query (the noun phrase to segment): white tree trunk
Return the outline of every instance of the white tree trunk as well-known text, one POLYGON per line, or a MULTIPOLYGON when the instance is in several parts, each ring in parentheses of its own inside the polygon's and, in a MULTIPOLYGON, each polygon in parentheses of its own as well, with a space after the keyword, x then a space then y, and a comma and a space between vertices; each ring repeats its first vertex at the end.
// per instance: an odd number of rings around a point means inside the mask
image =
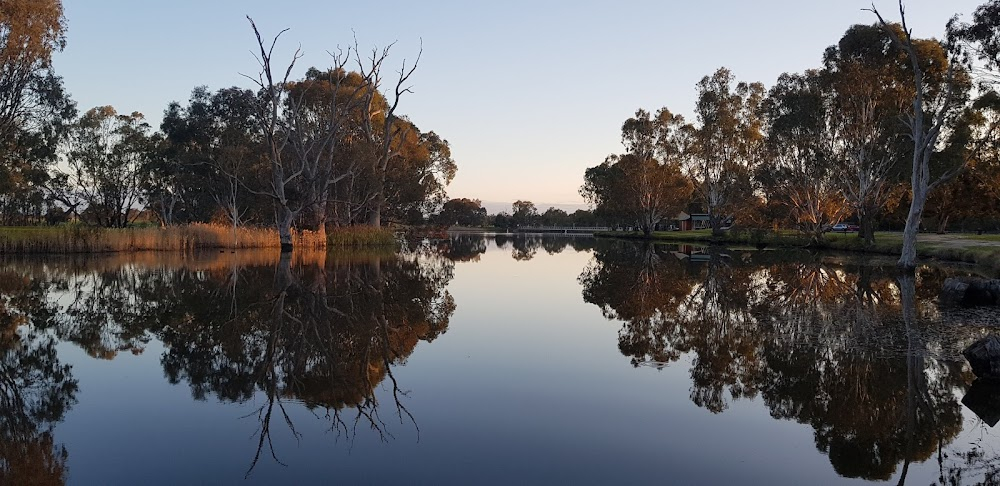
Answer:
POLYGON ((914 197, 909 210, 903 234, 903 244, 900 258, 897 265, 904 270, 913 270, 916 266, 916 253, 917 237, 926 200, 926 189, 920 192, 924 193, 919 198, 917 195, 917 188, 914 188, 914 197))
POLYGON ((292 252, 293 248, 293 242, 291 226, 295 216, 293 212, 284 207, 280 211, 279 219, 277 223, 281 250, 282 253, 292 252))

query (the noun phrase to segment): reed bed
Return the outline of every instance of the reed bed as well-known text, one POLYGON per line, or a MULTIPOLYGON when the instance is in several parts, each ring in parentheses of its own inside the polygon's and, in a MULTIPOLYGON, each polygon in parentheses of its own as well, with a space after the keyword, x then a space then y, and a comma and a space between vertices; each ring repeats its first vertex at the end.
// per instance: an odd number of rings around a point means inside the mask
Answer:
POLYGON ((338 228, 330 232, 328 238, 329 246, 336 247, 381 247, 394 248, 398 246, 398 242, 393 231, 385 228, 377 228, 365 226, 351 226, 338 228))
MULTIPOLYGON (((235 238, 232 227, 207 224, 195 224, 162 228, 157 227, 114 229, 99 228, 83 225, 72 224, 54 227, 0 227, 0 253, 13 254, 42 254, 97 253, 153 251, 191 251, 203 249, 231 249, 280 248, 277 231, 273 229, 243 227, 237 228, 235 238)), ((293 233, 293 245, 298 249, 323 249, 327 244, 316 232, 303 231, 293 233)))

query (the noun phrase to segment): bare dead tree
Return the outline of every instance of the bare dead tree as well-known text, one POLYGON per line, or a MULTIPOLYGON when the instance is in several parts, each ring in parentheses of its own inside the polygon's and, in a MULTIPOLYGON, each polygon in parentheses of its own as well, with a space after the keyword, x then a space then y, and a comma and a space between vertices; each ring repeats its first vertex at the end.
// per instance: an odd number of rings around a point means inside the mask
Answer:
MULTIPOLYGON (((330 429, 346 436, 349 441, 357 436, 359 428, 367 427, 385 443, 395 438, 382 414, 376 391, 379 382, 368 372, 376 363, 381 364, 391 384, 396 413, 402 425, 407 419, 414 425, 419 441, 419 428, 415 419, 402 400, 407 394, 400 386, 392 371, 400 355, 391 342, 385 306, 381 301, 383 292, 381 278, 374 283, 368 283, 355 274, 351 287, 365 286, 369 292, 377 292, 380 304, 362 318, 366 339, 344 340, 337 328, 359 324, 346 322, 363 316, 345 313, 331 304, 323 271, 318 272, 307 286, 292 269, 290 255, 284 254, 275 270, 275 296, 264 304, 269 306, 268 318, 269 326, 267 343, 260 363, 256 367, 255 380, 265 396, 262 404, 242 418, 255 418, 259 424, 253 436, 256 440, 254 455, 246 472, 246 478, 250 475, 266 451, 277 464, 286 465, 279 457, 272 436, 274 423, 284 423, 296 440, 302 437, 285 406, 285 399, 295 386, 303 386, 302 376, 296 376, 306 368, 296 368, 295 362, 317 366, 320 362, 332 367, 346 358, 338 353, 338 346, 358 346, 359 352, 355 357, 363 365, 356 367, 354 378, 363 386, 359 402, 345 404, 321 403, 330 422, 330 429), (353 408, 354 417, 345 419, 347 407, 353 408), (339 326, 331 324, 334 319, 343 319, 339 326), (291 302, 296 300, 300 307, 291 302)), ((331 380, 327 386, 334 390, 343 385, 331 380)), ((344 296, 350 301, 354 299, 354 290, 344 296)), ((366 292, 358 295, 371 298, 371 294, 366 292)), ((348 302, 346 306, 354 308, 354 302, 348 302)))
POLYGON ((269 48, 265 44, 263 39, 253 20, 247 16, 255 34, 260 53, 257 59, 261 69, 256 79, 246 76, 257 84, 261 91, 262 98, 259 109, 261 123, 268 151, 270 166, 270 189, 259 193, 273 199, 277 206, 276 220, 282 252, 290 252, 293 246, 291 229, 292 223, 302 208, 301 204, 289 197, 289 186, 302 174, 302 170, 285 159, 285 148, 289 142, 287 132, 283 125, 283 106, 286 95, 286 88, 295 64, 302 56, 301 49, 296 50, 281 79, 276 79, 272 65, 273 52, 278 40, 289 29, 284 29, 274 37, 269 48))
POLYGON ((373 158, 374 186, 371 197, 371 205, 368 221, 371 226, 377 227, 381 226, 381 214, 386 202, 385 189, 386 173, 389 161, 399 153, 394 148, 394 142, 405 137, 408 130, 413 129, 409 123, 400 124, 396 112, 403 94, 412 93, 412 87, 408 85, 409 80, 418 67, 423 50, 422 43, 415 62, 409 68, 404 58, 393 91, 393 100, 384 108, 376 105, 375 100, 382 83, 381 69, 394 43, 380 50, 374 48, 366 61, 362 61, 355 38, 355 58, 360 71, 366 75, 369 82, 362 96, 368 111, 362 122, 362 132, 366 140, 375 152, 373 158), (377 130, 375 122, 380 115, 384 116, 381 125, 377 130))
POLYGON ((278 209, 277 222, 283 251, 291 251, 291 226, 301 214, 306 216, 324 240, 328 205, 331 201, 332 186, 345 179, 353 180, 364 170, 352 161, 337 167, 336 154, 352 115, 363 107, 359 131, 373 153, 370 159, 373 182, 369 195, 363 197, 369 210, 369 223, 379 227, 385 200, 385 180, 389 161, 398 154, 398 141, 412 126, 408 123, 401 123, 396 111, 404 94, 413 92, 408 84, 419 63, 422 47, 416 61, 411 66, 404 59, 392 92, 392 99, 384 104, 377 102, 383 80, 382 70, 393 44, 381 49, 373 49, 370 57, 362 60, 356 38, 353 46, 330 53, 332 66, 325 81, 328 92, 314 96, 318 79, 310 79, 297 83, 290 81, 291 72, 302 53, 297 49, 281 79, 274 74, 273 53, 277 41, 287 29, 282 31, 267 45, 253 20, 248 17, 256 37, 259 51, 255 56, 261 68, 257 78, 249 77, 260 89, 262 96, 260 115, 269 153, 271 171, 270 187, 263 191, 252 191, 273 198, 278 209), (354 58, 361 81, 350 87, 345 86, 347 63, 354 58))
POLYGON ((333 185, 349 177, 353 177, 357 169, 352 162, 338 168, 335 162, 336 152, 351 116, 364 102, 364 93, 371 82, 372 72, 360 71, 361 83, 353 87, 345 87, 344 82, 347 77, 345 68, 350 59, 351 47, 344 51, 328 52, 333 60, 333 67, 327 73, 326 85, 329 93, 326 97, 320 96, 321 102, 310 103, 310 91, 315 89, 309 81, 303 82, 301 89, 288 99, 287 108, 288 132, 291 151, 303 170, 302 176, 304 184, 303 197, 312 223, 325 242, 325 233, 328 216, 327 210, 333 185))
POLYGON ((344 69, 349 61, 351 48, 346 51, 329 52, 333 65, 329 72, 330 95, 322 100, 322 108, 307 102, 310 85, 305 84, 296 92, 292 91, 291 73, 296 63, 302 56, 301 48, 297 49, 280 79, 275 76, 273 66, 273 52, 278 40, 288 29, 283 30, 266 45, 254 21, 248 16, 256 37, 260 54, 256 55, 261 70, 256 78, 250 77, 261 91, 260 120, 268 149, 270 165, 270 187, 263 191, 250 190, 273 199, 278 209, 277 222, 282 251, 292 251, 292 224, 303 211, 311 212, 318 230, 325 235, 326 209, 331 186, 350 174, 346 173, 335 174, 333 160, 334 154, 349 113, 361 103, 361 93, 368 83, 369 75, 362 73, 365 82, 354 88, 344 101, 341 97, 340 90, 344 76, 344 69))

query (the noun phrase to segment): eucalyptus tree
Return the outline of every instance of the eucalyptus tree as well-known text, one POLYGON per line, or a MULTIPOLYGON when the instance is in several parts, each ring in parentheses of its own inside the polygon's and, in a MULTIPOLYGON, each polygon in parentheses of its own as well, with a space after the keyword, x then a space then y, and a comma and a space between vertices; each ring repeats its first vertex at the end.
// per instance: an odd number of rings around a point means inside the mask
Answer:
POLYGON ((537 208, 533 202, 526 200, 516 200, 512 205, 512 212, 510 218, 511 224, 515 227, 520 227, 532 225, 536 222, 538 215, 537 208))
POLYGON ((989 0, 974 10, 971 23, 961 23, 954 20, 949 23, 949 34, 954 41, 960 43, 978 62, 972 71, 979 88, 980 93, 973 104, 974 117, 978 117, 971 133, 971 142, 974 148, 974 174, 979 181, 981 189, 992 196, 993 201, 1000 197, 1000 115, 1000 95, 996 90, 1000 74, 1000 0, 989 0))
POLYGON ((693 189, 691 183, 681 170, 683 160, 691 142, 691 127, 681 115, 673 113, 664 106, 652 116, 644 110, 638 110, 634 117, 627 119, 622 126, 622 141, 627 153, 620 157, 617 165, 624 176, 618 189, 624 192, 625 203, 642 229, 647 235, 663 220, 673 218, 689 204, 693 189))
POLYGON ((102 106, 88 110, 72 128, 66 161, 69 170, 66 174, 70 185, 86 207, 84 215, 94 223, 108 227, 125 227, 136 218, 138 206, 143 202, 142 185, 147 173, 153 150, 153 138, 148 134, 149 126, 141 113, 118 114, 112 106, 102 106))
POLYGON ((363 204, 350 204, 348 212, 366 211, 369 225, 379 226, 387 199, 386 176, 391 160, 399 155, 400 139, 413 127, 396 114, 401 98, 411 91, 408 83, 420 60, 409 65, 404 61, 394 86, 391 101, 382 96, 383 68, 392 48, 373 49, 369 58, 362 59, 357 45, 331 53, 331 67, 324 71, 310 69, 304 80, 292 81, 291 74, 302 53, 297 50, 283 73, 274 71, 273 50, 283 31, 267 45, 252 19, 248 18, 256 36, 260 71, 254 80, 260 91, 261 101, 257 116, 270 162, 270 183, 256 193, 272 198, 279 209, 277 223, 283 251, 291 251, 291 225, 303 214, 309 227, 325 235, 328 209, 335 186, 343 180, 349 184, 348 194, 353 194, 355 188, 363 188, 365 196, 363 204), (345 144, 362 161, 351 160, 345 167, 340 149, 345 144), (353 57, 359 69, 350 73, 346 68, 353 57))
POLYGON ((834 151, 836 132, 833 127, 835 123, 830 105, 830 89, 827 77, 823 72, 814 70, 799 74, 782 74, 764 104, 768 127, 766 145, 770 163, 760 167, 756 174, 757 181, 769 189, 769 196, 789 209, 789 217, 795 225, 815 242, 819 240, 826 229, 846 216, 850 208, 838 185, 834 151))
POLYGON ((51 56, 65 47, 65 34, 66 24, 60 0, 6 0, 0 3, 0 140, 5 140, 33 115, 33 111, 38 105, 36 97, 35 84, 51 75, 51 56))
POLYGON ((371 169, 369 159, 357 146, 358 127, 365 123, 366 115, 364 111, 365 97, 371 83, 371 73, 348 72, 345 68, 347 61, 346 55, 334 57, 334 67, 326 71, 310 68, 302 80, 285 82, 287 93, 283 115, 289 142, 284 151, 295 160, 306 160, 303 180, 295 186, 303 199, 303 213, 299 218, 302 226, 324 233, 329 216, 328 207, 332 199, 354 201, 354 188, 368 188, 371 169), (343 180, 349 180, 351 189, 342 194, 337 194, 336 187, 343 180), (347 144, 353 144, 346 155, 343 150, 347 144))
POLYGON ((474 226, 481 226, 486 223, 487 215, 486 209, 482 207, 480 199, 455 198, 444 203, 440 211, 433 216, 433 221, 439 224, 448 225, 474 226))
POLYGON ((76 116, 75 105, 64 92, 61 78, 54 74, 51 61, 52 55, 65 47, 66 23, 61 2, 57 0, 6 0, 0 3, 0 219, 5 224, 25 224, 37 222, 46 206, 51 206, 51 192, 46 190, 49 186, 48 168, 55 161, 59 145, 64 139, 69 121, 76 116))
POLYGON ((931 160, 939 148, 939 137, 953 128, 963 114, 969 86, 969 79, 965 64, 969 59, 950 40, 947 46, 935 41, 923 41, 913 38, 906 22, 904 5, 900 0, 899 5, 901 31, 893 28, 874 7, 870 10, 877 16, 880 25, 898 49, 905 53, 910 63, 913 87, 912 108, 907 120, 909 134, 913 144, 911 182, 911 202, 903 235, 903 246, 898 265, 905 270, 915 269, 917 234, 920 228, 925 203, 930 192, 959 173, 965 166, 969 158, 931 178, 931 160), (942 82, 938 85, 930 82, 934 72, 945 68, 942 82))
POLYGON ((540 214, 539 219, 542 226, 564 226, 570 223, 570 215, 563 210, 554 207, 550 207, 540 214))
POLYGON ((602 165, 587 170, 581 194, 602 213, 610 215, 619 222, 637 225, 648 236, 661 221, 676 215, 688 205, 692 192, 692 185, 681 169, 682 160, 690 138, 691 127, 686 124, 682 116, 673 114, 666 108, 662 108, 653 116, 648 111, 640 109, 622 124, 622 143, 626 150, 626 154, 609 156, 602 165))
POLYGON ((263 185, 257 176, 262 168, 262 145, 256 117, 257 95, 249 90, 233 87, 211 92, 205 87, 197 87, 192 92, 187 105, 172 102, 165 111, 161 129, 165 138, 160 158, 151 170, 151 175, 147 188, 147 199, 166 224, 172 222, 210 221, 221 215, 235 228, 242 224, 249 211, 256 209, 254 215, 259 218, 264 211, 259 197, 253 197, 243 186, 259 188, 263 185))
POLYGON ((874 230, 900 179, 901 168, 897 162, 906 152, 905 136, 900 128, 900 121, 912 89, 907 81, 906 62, 885 31, 874 25, 855 25, 848 29, 836 45, 828 47, 824 55, 824 70, 828 76, 833 98, 829 107, 833 124, 831 128, 836 134, 834 153, 840 187, 861 226, 860 234, 866 245, 874 244, 874 230))
POLYGON ((629 212, 621 193, 614 189, 623 176, 619 168, 615 166, 619 155, 610 155, 600 164, 586 169, 584 176, 584 183, 579 190, 580 194, 593 208, 593 214, 597 217, 609 222, 612 226, 617 227, 623 224, 634 224, 634 220, 630 218, 629 212))
POLYGON ((408 121, 402 121, 413 126, 398 138, 396 156, 390 159, 385 172, 383 185, 384 203, 379 219, 408 224, 418 224, 424 221, 424 216, 437 212, 447 199, 446 188, 457 174, 457 165, 452 156, 449 142, 433 131, 422 132, 408 121))
POLYGON ((50 169, 58 159, 60 146, 65 142, 74 119, 77 115, 76 105, 64 90, 62 79, 50 72, 43 77, 36 78, 32 85, 33 106, 31 115, 18 123, 6 137, 0 138, 0 224, 37 224, 43 214, 47 218, 64 216, 64 210, 55 204, 56 200, 62 199, 63 193, 55 190, 59 183, 51 178, 50 169))
POLYGON ((330 96, 317 98, 307 97, 310 88, 301 85, 298 93, 290 77, 296 63, 302 56, 301 50, 296 51, 283 73, 274 71, 273 52, 279 38, 287 29, 275 36, 269 45, 265 42, 253 20, 247 17, 254 31, 259 50, 258 59, 261 69, 256 78, 250 78, 258 85, 260 96, 257 118, 267 151, 269 163, 269 183, 262 189, 253 192, 272 198, 277 208, 276 223, 283 253, 292 251, 292 225, 302 211, 313 214, 320 224, 316 229, 325 234, 325 201, 331 186, 346 176, 342 174, 335 176, 332 169, 334 154, 350 112, 362 99, 362 87, 368 84, 369 73, 362 76, 367 80, 351 91, 346 105, 340 101, 340 88, 344 80, 345 67, 349 60, 350 51, 331 54, 332 66, 325 81, 330 96))
POLYGON ((691 183, 683 174, 678 163, 661 163, 654 159, 641 159, 627 154, 618 162, 623 174, 623 188, 629 196, 631 203, 637 214, 639 226, 646 235, 650 235, 652 231, 660 222, 674 218, 688 205, 693 188, 691 183))
POLYGON ((735 76, 727 68, 720 68, 710 76, 706 76, 697 84, 698 98, 695 111, 699 125, 694 129, 692 144, 685 157, 685 168, 695 185, 695 189, 706 206, 713 235, 721 235, 723 222, 741 203, 745 203, 753 197, 751 173, 761 160, 763 141, 761 107, 766 92, 761 83, 736 82, 735 76))
POLYGON ((412 93, 409 80, 417 68, 422 54, 422 47, 414 62, 408 66, 404 58, 389 100, 380 91, 383 83, 382 66, 388 57, 391 45, 381 50, 373 49, 367 60, 362 60, 359 49, 355 46, 355 57, 359 70, 366 75, 367 82, 361 96, 368 115, 361 119, 361 132, 372 152, 372 198, 368 221, 371 226, 377 227, 381 225, 383 211, 387 203, 386 190, 387 175, 390 161, 399 155, 397 141, 415 128, 410 123, 402 123, 397 111, 403 94, 412 93), (378 104, 379 99, 385 100, 378 104))
MULTIPOLYGON (((339 224, 372 224, 373 213, 378 212, 379 225, 386 223, 419 224, 423 222, 426 216, 437 212, 447 199, 446 188, 457 172, 457 165, 452 157, 449 143, 433 131, 423 132, 409 120, 401 119, 396 122, 397 126, 405 127, 392 144, 385 172, 376 169, 378 147, 372 145, 364 135, 357 137, 346 137, 337 160, 346 167, 351 167, 349 179, 339 184, 336 192, 337 206, 347 206, 348 212, 337 209, 337 213, 347 213, 346 217, 335 218, 339 224)), ((351 124, 351 130, 363 130, 364 123, 351 124)))
POLYGON ((955 40, 969 44, 977 58, 984 63, 986 68, 992 71, 989 81, 993 82, 997 81, 996 71, 1000 71, 1000 0, 988 0, 974 11, 971 23, 960 23, 956 21, 949 22, 949 33, 955 40))
MULTIPOLYGON (((216 205, 221 208, 234 229, 240 225, 247 213, 254 206, 259 208, 260 204, 254 205, 250 194, 241 189, 244 185, 251 184, 260 187, 259 175, 263 161, 261 155, 261 140, 254 109, 257 98, 252 91, 233 87, 216 91, 211 98, 210 125, 213 138, 211 142, 208 162, 214 170, 215 180, 220 183, 211 193, 216 205)), ((259 219, 264 211, 258 210, 256 215, 259 219)))
MULTIPOLYGON (((973 116, 979 117, 978 123, 973 126, 971 135, 975 149, 974 159, 971 171, 978 183, 979 189, 990 196, 990 202, 1000 201, 1000 114, 1000 95, 994 91, 989 91, 978 97, 973 104, 973 116)), ((968 193, 962 193, 963 198, 968 193)))

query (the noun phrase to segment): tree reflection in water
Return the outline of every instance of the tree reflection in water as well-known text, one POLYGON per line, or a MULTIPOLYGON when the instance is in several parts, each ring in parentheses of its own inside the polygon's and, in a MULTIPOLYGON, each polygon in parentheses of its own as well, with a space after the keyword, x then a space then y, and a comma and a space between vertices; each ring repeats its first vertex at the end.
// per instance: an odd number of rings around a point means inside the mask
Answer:
POLYGON ((72 377, 70 367, 59 362, 55 348, 56 340, 48 330, 54 323, 54 309, 45 300, 47 289, 45 284, 33 281, 19 274, 3 271, 0 275, 0 484, 23 484, 54 485, 63 484, 67 477, 68 453, 64 446, 54 443, 53 428, 76 401, 77 381, 72 377))
MULTIPOLYGON (((152 340, 161 341, 166 349, 160 360, 167 379, 174 384, 186 383, 196 400, 211 398, 238 403, 261 402, 248 417, 257 421, 256 444, 248 475, 264 453, 281 462, 271 435, 274 426, 286 427, 298 438, 288 403, 300 403, 328 422, 337 435, 353 440, 360 428, 370 429, 382 440, 392 440, 391 421, 411 424, 418 435, 417 419, 406 407, 406 388, 395 378, 393 367, 403 364, 421 341, 429 342, 445 332, 456 305, 446 289, 456 261, 476 261, 488 246, 485 236, 477 235, 417 245, 398 254, 390 252, 296 253, 295 262, 270 253, 212 254, 191 257, 179 254, 123 255, 92 259, 16 260, 5 262, 7 271, 0 278, 3 294, 0 374, 4 396, 0 418, 4 438, 0 448, 0 482, 61 483, 65 477, 66 449, 53 441, 52 427, 75 402, 76 382, 55 354, 56 342, 73 342, 95 359, 113 359, 121 352, 141 354, 152 340), (391 400, 392 420, 387 417, 375 392, 383 382, 391 400)), ((589 248, 590 239, 511 236, 517 254, 557 253, 570 246, 579 251, 589 248)))
POLYGON ((596 241, 594 237, 587 235, 538 234, 524 233, 498 234, 491 236, 472 233, 454 233, 449 238, 437 241, 435 247, 441 255, 453 261, 464 262, 474 262, 479 261, 481 255, 485 253, 491 240, 498 249, 510 249, 512 258, 517 261, 528 261, 534 258, 540 250, 550 255, 561 253, 567 248, 571 248, 577 252, 592 250, 596 241))
MULTIPOLYGON (((297 254, 297 261, 272 255, 256 261, 224 256, 203 261, 161 262, 119 262, 103 260, 81 265, 70 262, 60 265, 20 262, 10 267, 48 283, 44 289, 5 292, 19 312, 6 312, 2 345, 8 350, 1 365, 5 380, 4 431, 24 437, 19 447, 51 445, 51 436, 37 430, 58 420, 72 401, 76 385, 56 360, 52 335, 33 332, 22 336, 14 332, 24 315, 45 315, 52 334, 78 345, 93 356, 110 360, 122 350, 140 354, 151 339, 161 340, 166 349, 160 361, 170 383, 187 383, 196 400, 213 395, 221 400, 242 403, 262 398, 262 405, 247 416, 257 420, 256 449, 248 471, 249 475, 264 451, 281 463, 270 434, 275 423, 299 436, 286 405, 296 401, 330 422, 330 428, 351 439, 363 425, 384 441, 393 438, 375 391, 384 380, 390 386, 394 413, 400 422, 418 423, 405 406, 405 392, 391 368, 404 363, 421 341, 429 342, 445 332, 456 304, 445 288, 452 277, 453 262, 424 247, 397 254, 391 252, 297 254)), ((65 450, 53 456, 65 463, 65 450)), ((7 459, 9 468, 20 463, 7 459)), ((33 460, 34 468, 47 463, 33 460)))
POLYGON ((790 259, 777 252, 747 252, 620 243, 596 244, 593 239, 520 235, 491 237, 461 235, 442 241, 424 242, 397 255, 380 252, 316 254, 297 253, 295 261, 266 256, 218 254, 207 258, 138 255, 88 261, 10 262, 0 277, 0 483, 59 484, 65 480, 68 451, 53 439, 53 427, 76 401, 77 383, 54 351, 58 340, 76 343, 90 355, 109 360, 121 352, 142 353, 153 339, 164 344, 161 366, 170 383, 187 384, 194 398, 253 404, 247 419, 257 429, 247 475, 266 454, 281 462, 271 430, 286 429, 299 436, 289 407, 303 405, 349 441, 365 428, 384 441, 403 430, 419 433, 418 420, 407 408, 406 387, 393 374, 422 341, 430 342, 446 331, 456 305, 446 289, 456 261, 477 261, 493 240, 517 257, 594 249, 595 258, 579 277, 585 301, 598 305, 607 318, 621 321, 618 348, 634 365, 662 368, 682 360, 690 363, 690 400, 713 413, 723 413, 734 400, 758 399, 776 419, 793 420, 811 427, 816 446, 840 475, 870 479, 906 478, 911 464, 936 459, 943 482, 956 483, 974 475, 992 478, 998 463, 995 451, 974 444, 963 449, 956 439, 963 426, 960 397, 973 381, 956 352, 983 332, 959 311, 937 308, 932 299, 947 272, 924 267, 914 278, 898 278, 893 270, 857 260, 800 255, 790 259))
POLYGON ((271 437, 271 425, 277 420, 298 436, 284 403, 289 399, 298 400, 330 421, 331 429, 351 437, 362 423, 384 440, 392 438, 375 394, 376 387, 385 380, 390 384, 397 419, 417 423, 403 402, 405 393, 393 375, 392 367, 403 363, 420 341, 431 341, 446 330, 455 303, 444 288, 451 277, 451 264, 448 260, 374 253, 334 259, 326 265, 309 264, 293 266, 285 257, 273 268, 245 268, 238 271, 237 297, 245 294, 250 301, 232 306, 239 310, 227 319, 206 319, 190 313, 163 331, 161 338, 169 349, 161 361, 171 382, 188 381, 196 398, 211 392, 226 400, 247 401, 259 390, 267 399, 253 414, 260 422, 257 451, 251 466, 251 471, 265 448, 279 462, 271 437), (344 417, 348 409, 354 417, 344 417))
POLYGON ((591 263, 580 276, 585 301, 598 305, 608 319, 622 321, 618 348, 637 366, 665 367, 687 355, 691 363, 691 401, 715 414, 725 411, 730 400, 760 397, 774 418, 792 420, 812 426, 817 449, 827 454, 834 469, 842 476, 886 481, 898 472, 903 483, 911 462, 922 462, 936 456, 943 482, 977 467, 981 471, 995 466, 996 459, 944 451, 963 428, 962 408, 958 398, 972 381, 957 352, 985 331, 980 327, 950 323, 944 327, 933 299, 944 277, 944 271, 924 268, 915 276, 897 277, 894 269, 853 260, 803 254, 790 259, 781 252, 741 252, 618 243, 600 244, 591 263))

